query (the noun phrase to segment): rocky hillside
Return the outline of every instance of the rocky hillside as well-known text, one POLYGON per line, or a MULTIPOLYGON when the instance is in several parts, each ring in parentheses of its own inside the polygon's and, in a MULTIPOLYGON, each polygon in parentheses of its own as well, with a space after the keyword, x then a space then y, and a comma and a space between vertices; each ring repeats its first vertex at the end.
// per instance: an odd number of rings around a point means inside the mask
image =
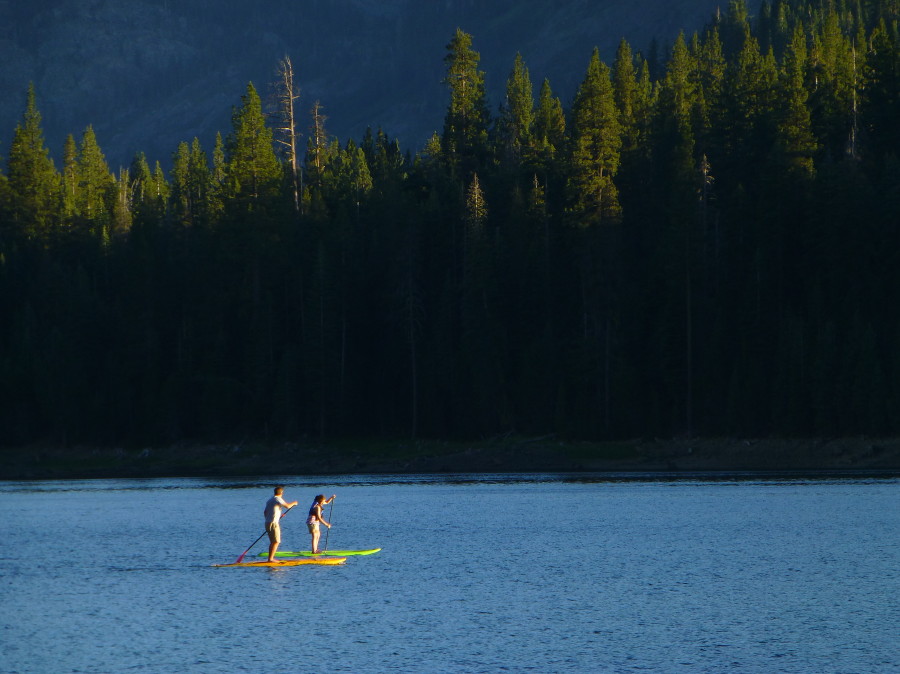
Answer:
POLYGON ((294 63, 304 112, 319 99, 328 117, 328 131, 342 140, 361 137, 367 126, 382 128, 413 151, 421 147, 430 133, 441 128, 447 96, 442 80, 445 47, 457 26, 473 35, 495 109, 517 50, 522 53, 536 87, 546 77, 565 104, 571 99, 595 45, 609 63, 623 35, 635 50, 647 51, 654 37, 664 50, 682 28, 689 33, 701 27, 726 0, 490 0, 253 0, 43 0, 36 2, 0 1, 0 156, 6 155, 15 125, 21 117, 29 81, 35 84, 48 145, 58 164, 65 135, 78 137, 91 123, 112 167, 127 164, 138 149, 166 164, 179 142, 197 137, 209 148, 216 131, 229 132, 231 108, 237 104, 249 80, 265 95, 279 59, 288 54, 294 63))

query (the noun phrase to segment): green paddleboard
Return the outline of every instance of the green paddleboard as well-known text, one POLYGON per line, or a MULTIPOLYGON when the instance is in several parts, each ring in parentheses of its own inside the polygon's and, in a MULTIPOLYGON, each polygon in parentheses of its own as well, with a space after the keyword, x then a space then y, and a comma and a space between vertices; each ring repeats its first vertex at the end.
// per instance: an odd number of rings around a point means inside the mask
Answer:
MULTIPOLYGON (((382 548, 362 550, 330 550, 321 552, 320 555, 335 556, 341 557, 359 555, 369 555, 379 552, 382 548)), ((311 557, 316 556, 309 551, 277 551, 275 557, 311 557)), ((268 553, 259 553, 259 556, 267 556, 268 553)))

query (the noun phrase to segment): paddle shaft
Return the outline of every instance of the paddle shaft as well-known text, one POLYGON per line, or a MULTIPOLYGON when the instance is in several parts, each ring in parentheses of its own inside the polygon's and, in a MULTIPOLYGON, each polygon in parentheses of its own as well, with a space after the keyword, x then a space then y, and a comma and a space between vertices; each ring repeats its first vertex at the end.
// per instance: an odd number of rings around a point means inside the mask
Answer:
MULTIPOLYGON (((238 558, 236 562, 237 564, 241 563, 244 557, 268 532, 269 531, 264 531, 263 534, 258 537, 238 558)), ((285 516, 294 506, 292 506, 280 514, 279 520, 285 516)))
MULTIPOLYGON (((334 497, 333 497, 330 505, 329 518, 329 525, 333 525, 333 513, 334 497)), ((329 526, 326 531, 326 539, 324 549, 326 552, 328 548, 328 538, 330 531, 331 526, 329 526)))

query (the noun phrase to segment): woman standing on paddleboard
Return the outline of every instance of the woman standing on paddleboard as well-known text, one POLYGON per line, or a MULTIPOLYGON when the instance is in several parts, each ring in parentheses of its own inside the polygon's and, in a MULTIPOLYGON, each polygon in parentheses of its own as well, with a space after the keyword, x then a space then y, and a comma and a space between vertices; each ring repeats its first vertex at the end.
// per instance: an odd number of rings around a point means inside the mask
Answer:
POLYGON ((334 493, 328 500, 323 494, 318 494, 309 510, 309 515, 307 521, 308 528, 311 535, 311 550, 312 554, 319 554, 318 545, 320 535, 319 522, 331 529, 331 524, 322 518, 322 506, 331 503, 335 497, 334 493))

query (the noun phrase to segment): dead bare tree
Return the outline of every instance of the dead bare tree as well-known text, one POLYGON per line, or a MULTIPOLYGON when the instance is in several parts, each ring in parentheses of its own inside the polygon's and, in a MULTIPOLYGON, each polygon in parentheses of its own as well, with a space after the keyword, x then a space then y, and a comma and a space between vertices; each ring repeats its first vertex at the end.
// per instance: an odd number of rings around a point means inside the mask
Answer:
POLYGON ((276 89, 278 123, 275 136, 276 141, 284 147, 291 174, 295 211, 301 213, 302 174, 297 149, 298 135, 295 118, 295 103, 300 97, 299 90, 294 83, 294 73, 292 63, 289 56, 285 55, 278 63, 276 89))

